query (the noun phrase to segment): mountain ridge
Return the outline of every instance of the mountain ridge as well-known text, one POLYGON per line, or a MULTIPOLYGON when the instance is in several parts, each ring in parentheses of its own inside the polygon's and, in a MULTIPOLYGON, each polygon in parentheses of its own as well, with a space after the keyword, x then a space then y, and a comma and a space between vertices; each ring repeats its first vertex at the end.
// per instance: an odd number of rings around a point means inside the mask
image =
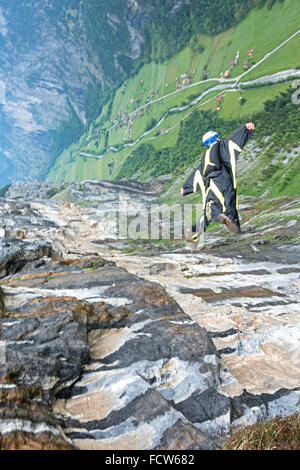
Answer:
MULTIPOLYGON (((60 132, 68 131, 70 136, 64 136, 65 142, 70 143, 83 132, 87 122, 85 96, 89 87, 110 86, 124 74, 122 66, 115 57, 114 61, 99 58, 94 42, 98 37, 101 45, 101 38, 95 31, 95 26, 92 22, 96 8, 90 0, 65 0, 56 5, 49 1, 34 0, 17 2, 4 0, 1 5, 0 16, 1 22, 0 41, 2 45, 0 79, 6 93, 1 104, 0 149, 0 156, 2 164, 1 185, 17 180, 37 178, 50 165, 54 134, 49 131, 59 131, 61 123, 69 123, 67 128, 63 127, 60 132), (111 68, 104 70, 104 65, 111 68)), ((109 50, 122 54, 137 55, 131 49, 130 35, 135 36, 140 33, 134 29, 134 14, 130 15, 131 7, 125 8, 133 2, 128 1, 119 12, 123 38, 117 41, 119 32, 111 19, 107 16, 107 33, 112 40, 109 50)), ((103 14, 103 7, 107 13, 107 4, 99 0, 97 4, 103 14)), ((104 35, 102 41, 107 41, 104 35)), ((113 8, 112 1, 109 8, 113 8)))

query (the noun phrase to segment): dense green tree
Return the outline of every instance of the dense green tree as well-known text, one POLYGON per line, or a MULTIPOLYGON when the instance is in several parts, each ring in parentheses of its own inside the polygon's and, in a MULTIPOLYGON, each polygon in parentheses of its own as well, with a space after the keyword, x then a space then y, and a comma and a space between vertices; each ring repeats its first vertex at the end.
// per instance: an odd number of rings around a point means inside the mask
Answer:
POLYGON ((152 0, 153 9, 145 26, 145 34, 147 38, 144 48, 144 54, 148 59, 162 61, 169 58, 187 45, 194 35, 200 32, 208 34, 217 34, 230 28, 242 20, 253 7, 263 7, 267 1, 270 9, 276 1, 282 2, 285 0, 194 0, 184 5, 179 9, 175 8, 177 2, 173 1, 174 7, 170 12, 170 2, 163 0, 152 0))

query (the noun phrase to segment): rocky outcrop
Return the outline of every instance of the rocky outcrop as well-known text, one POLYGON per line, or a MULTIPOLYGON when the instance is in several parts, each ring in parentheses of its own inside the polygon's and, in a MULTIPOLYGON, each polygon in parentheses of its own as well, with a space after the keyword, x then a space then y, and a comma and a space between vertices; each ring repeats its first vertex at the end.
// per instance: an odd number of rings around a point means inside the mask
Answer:
MULTIPOLYGON (((239 237, 239 244, 222 230, 204 240, 202 249, 193 252, 180 242, 170 244, 120 239, 109 225, 108 211, 120 210, 122 199, 131 200, 131 212, 158 201, 152 188, 133 182, 128 185, 103 182, 85 182, 61 187, 32 183, 28 187, 12 186, 4 199, 0 199, 1 241, 0 272, 0 447, 13 449, 219 449, 231 430, 278 414, 287 415, 297 411, 300 391, 300 374, 298 349, 299 333, 299 265, 294 259, 300 244, 291 235, 298 226, 289 220, 282 229, 289 241, 277 238, 271 243, 269 237, 268 222, 264 222, 269 242, 261 235, 258 241, 253 228, 251 243, 249 239, 250 230, 239 237)), ((256 200, 242 208, 243 226, 251 225, 256 200)), ((291 213, 297 210, 297 200, 277 202, 291 213)), ((272 216, 279 209, 274 201, 272 216)))
POLYGON ((147 449, 173 446, 177 435, 185 437, 190 448, 215 448, 215 444, 196 427, 179 404, 187 402, 187 410, 193 406, 194 396, 207 392, 207 399, 215 413, 228 414, 229 406, 228 399, 224 410, 224 397, 208 393, 219 385, 219 361, 217 352, 207 332, 190 319, 159 285, 144 281, 109 263, 96 258, 88 260, 56 261, 30 272, 26 269, 7 279, 2 287, 4 307, 3 317, 0 321, 2 346, 5 351, 5 363, 2 367, 2 375, 9 378, 14 391, 30 387, 39 406, 44 407, 48 413, 38 410, 33 417, 31 407, 18 418, 13 402, 14 413, 9 414, 9 425, 5 415, 1 428, 4 435, 13 433, 14 438, 3 440, 3 445, 10 445, 27 446, 33 434, 37 434, 38 445, 42 445, 44 433, 49 433, 60 448, 62 432, 66 437, 66 443, 80 449, 147 449), (24 430, 22 435, 17 434, 20 426, 24 430))
POLYGON ((44 406, 38 403, 39 395, 39 390, 31 387, 17 386, 10 377, 2 377, 0 383, 0 401, 1 405, 0 418, 0 448, 12 450, 69 450, 73 449, 72 443, 66 439, 57 421, 51 412, 44 406))

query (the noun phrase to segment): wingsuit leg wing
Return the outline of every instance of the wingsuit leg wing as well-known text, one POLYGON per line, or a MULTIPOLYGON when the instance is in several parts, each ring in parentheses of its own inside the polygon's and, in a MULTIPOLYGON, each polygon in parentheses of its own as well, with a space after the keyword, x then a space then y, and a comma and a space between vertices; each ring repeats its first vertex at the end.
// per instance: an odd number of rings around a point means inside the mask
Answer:
POLYGON ((183 188, 185 191, 184 196, 194 193, 198 192, 202 192, 203 210, 203 214, 196 224, 191 228, 192 236, 192 241, 196 243, 199 241, 201 235, 205 230, 205 203, 206 191, 205 184, 203 176, 203 162, 201 162, 198 168, 192 173, 183 186, 183 188))

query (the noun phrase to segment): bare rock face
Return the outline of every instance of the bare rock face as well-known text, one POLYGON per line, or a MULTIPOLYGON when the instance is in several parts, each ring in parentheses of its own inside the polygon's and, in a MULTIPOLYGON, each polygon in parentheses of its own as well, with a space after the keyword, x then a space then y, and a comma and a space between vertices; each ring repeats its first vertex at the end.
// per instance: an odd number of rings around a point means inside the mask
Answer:
MULTIPOLYGON (((104 212, 115 209, 124 196, 131 201, 131 210, 157 201, 150 188, 134 182, 127 184, 87 182, 60 188, 31 183, 30 187, 11 186, 6 199, 0 199, 0 411, 0 448, 5 449, 97 449, 102 450, 175 449, 218 449, 232 430, 278 414, 287 415, 297 411, 300 391, 299 360, 296 346, 299 336, 299 272, 292 258, 283 263, 283 252, 291 253, 292 245, 285 245, 275 251, 262 250, 263 244, 255 244, 261 252, 259 262, 255 250, 247 258, 230 256, 231 242, 221 248, 220 237, 205 250, 190 252, 180 242, 174 250, 160 244, 135 242, 135 251, 131 254, 126 239, 118 239, 113 229, 107 239, 108 220, 104 212), (225 248, 227 256, 219 256, 225 248), (66 202, 66 194, 72 202, 66 202)), ((297 244, 293 244, 293 252, 297 252, 297 244)))
MULTIPOLYGON (((175 439, 173 431, 169 433, 170 428, 186 437, 189 446, 195 448, 215 448, 214 444, 197 429, 180 408, 180 403, 189 399, 195 392, 199 393, 219 386, 219 362, 216 350, 206 331, 190 320, 160 286, 142 280, 113 265, 89 268, 76 261, 66 266, 60 262, 52 262, 50 270, 32 272, 11 277, 3 288, 4 296, 4 318, 0 321, 5 352, 5 363, 2 367, 4 376, 9 377, 14 388, 29 387, 38 393, 37 403, 50 411, 54 421, 53 436, 61 436, 59 422, 69 442, 77 448, 102 449, 120 448, 147 449, 171 445, 170 441, 175 439), (153 289, 153 299, 148 298, 153 289), (83 297, 87 300, 76 300, 83 297)), ((229 413, 230 401, 212 394, 211 406, 217 414, 229 413), (221 400, 224 406, 218 405, 221 400)), ((46 426, 46 417, 41 411, 39 424, 41 429, 46 426)), ((14 432, 14 419, 11 417, 10 433, 14 432)), ((97 258, 89 260, 91 264, 100 262, 97 258)), ((25 415, 22 419, 30 422, 30 416, 25 415)), ((6 430, 5 420, 1 430, 6 430)), ((34 432, 28 427, 30 435, 34 432)))
POLYGON ((67 440, 57 420, 47 408, 36 402, 41 392, 39 388, 27 387, 16 385, 12 379, 4 376, 0 381, 0 401, 1 405, 0 420, 1 431, 0 436, 0 448, 3 450, 72 450, 73 446, 71 442, 67 440))
MULTIPOLYGON (((206 330, 190 319, 160 285, 142 279, 98 256, 83 255, 79 257, 64 258, 52 248, 51 243, 38 238, 38 231, 41 227, 54 235, 60 231, 60 219, 43 224, 45 213, 37 212, 35 203, 22 203, 20 199, 2 202, 2 221, 6 220, 5 231, 12 218, 19 228, 23 219, 24 239, 2 238, 1 287, 2 315, 0 320, 2 357, 1 366, 1 400, 7 411, 0 418, 1 448, 23 448, 136 449, 177 448, 179 440, 181 448, 215 449, 217 444, 194 424, 193 416, 187 417, 180 404, 191 399, 191 403, 186 405, 187 411, 193 405, 194 395, 218 388, 220 367, 218 353, 206 330), (25 237, 38 225, 35 238, 30 240, 25 237)), ((230 401, 217 393, 212 395, 211 407, 218 416, 226 416, 228 429, 230 401)), ((46 202, 39 207, 53 215, 46 202)))

